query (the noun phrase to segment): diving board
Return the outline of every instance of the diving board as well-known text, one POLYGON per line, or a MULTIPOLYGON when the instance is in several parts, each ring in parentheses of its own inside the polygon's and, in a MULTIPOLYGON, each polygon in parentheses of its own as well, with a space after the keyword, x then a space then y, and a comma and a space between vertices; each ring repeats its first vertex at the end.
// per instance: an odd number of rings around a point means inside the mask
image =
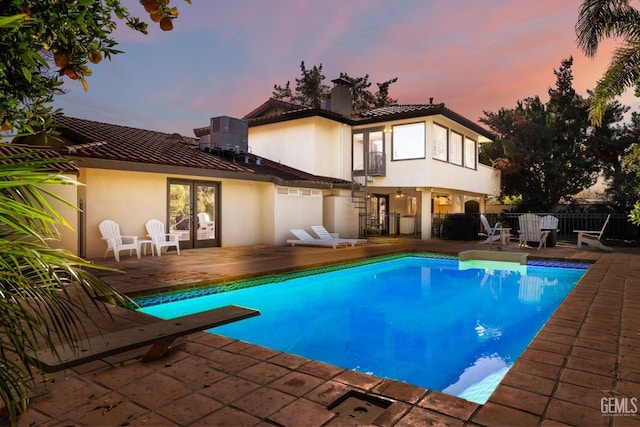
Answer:
POLYGON ((233 305, 229 305, 206 311, 167 320, 162 320, 146 325, 142 325, 76 342, 58 345, 54 352, 50 349, 39 350, 30 357, 33 365, 49 373, 69 368, 109 356, 149 345, 150 347, 142 358, 146 360, 155 360, 162 356, 174 341, 178 337, 260 315, 258 310, 233 305))

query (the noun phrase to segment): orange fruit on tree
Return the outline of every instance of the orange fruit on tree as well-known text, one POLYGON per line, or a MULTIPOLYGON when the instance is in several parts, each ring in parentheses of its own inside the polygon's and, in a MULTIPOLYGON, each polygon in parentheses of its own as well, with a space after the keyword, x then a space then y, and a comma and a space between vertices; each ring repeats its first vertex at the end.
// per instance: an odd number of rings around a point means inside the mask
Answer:
POLYGON ((54 53, 54 61, 57 66, 64 69, 65 68, 69 65, 70 59, 70 55, 66 52, 60 51, 58 51, 54 53))
POLYGON ((98 64, 102 59, 102 56, 100 52, 99 51, 89 52, 88 57, 89 61, 94 64, 98 64))
POLYGON ((145 0, 144 3, 144 8, 147 12, 151 13, 155 13, 159 10, 160 6, 160 3, 156 0, 145 0))
POLYGON ((77 80, 78 79, 78 75, 77 74, 73 69, 69 68, 65 68, 64 71, 64 73, 65 75, 73 80, 77 80))
POLYGON ((163 18, 162 17, 154 13, 151 13, 150 16, 151 20, 155 22, 161 22, 159 21, 163 18))
POLYGON ((171 21, 171 19, 167 17, 163 17, 160 21, 160 28, 164 31, 169 31, 173 29, 172 19, 171 21))

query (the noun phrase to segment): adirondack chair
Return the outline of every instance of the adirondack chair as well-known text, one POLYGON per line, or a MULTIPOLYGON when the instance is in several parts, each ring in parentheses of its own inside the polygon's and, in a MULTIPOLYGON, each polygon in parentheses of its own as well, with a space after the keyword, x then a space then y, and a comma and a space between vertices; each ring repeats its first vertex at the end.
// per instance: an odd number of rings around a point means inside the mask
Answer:
POLYGON ((145 225, 148 235, 152 239, 152 244, 155 248, 157 255, 161 256, 163 247, 175 247, 179 256, 180 253, 179 234, 165 233, 165 224, 156 219, 150 219, 145 225))
POLYGON ((99 229, 103 239, 107 244, 107 249, 105 252, 105 259, 109 251, 113 252, 116 261, 120 262, 120 251, 129 250, 130 256, 134 250, 140 259, 140 251, 138 239, 138 236, 121 236, 119 224, 112 220, 108 219, 102 221, 99 225, 99 229))
POLYGON ((580 249, 583 244, 589 246, 598 248, 602 250, 608 251, 612 251, 613 249, 601 243, 601 239, 605 229, 610 219, 610 215, 608 215, 600 231, 578 230, 574 230, 575 233, 578 233, 577 248, 580 249))
POLYGON ((485 215, 481 213, 480 219, 485 231, 486 232, 482 235, 487 237, 479 242, 481 244, 490 244, 494 241, 500 240, 500 233, 496 233, 496 228, 499 228, 502 224, 498 223, 493 227, 491 227, 485 215))
POLYGON ((542 230, 542 220, 540 216, 528 213, 518 216, 519 224, 519 247, 528 247, 528 242, 538 242, 538 250, 542 247, 546 247, 546 240, 550 230, 542 230))

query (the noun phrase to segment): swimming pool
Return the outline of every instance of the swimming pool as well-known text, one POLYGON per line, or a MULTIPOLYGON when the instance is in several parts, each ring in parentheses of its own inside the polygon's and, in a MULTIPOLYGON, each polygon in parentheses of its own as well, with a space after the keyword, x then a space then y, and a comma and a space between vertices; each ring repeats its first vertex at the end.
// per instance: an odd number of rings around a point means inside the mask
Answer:
POLYGON ((261 310, 261 316, 212 329, 212 332, 342 367, 455 395, 477 403, 484 403, 511 366, 589 267, 583 264, 566 264, 561 267, 482 261, 459 261, 455 258, 403 257, 346 268, 339 268, 316 274, 295 273, 293 278, 281 277, 257 282, 278 281, 264 286, 242 286, 216 287, 135 300, 142 306, 139 311, 167 319, 229 304, 241 305, 261 310))

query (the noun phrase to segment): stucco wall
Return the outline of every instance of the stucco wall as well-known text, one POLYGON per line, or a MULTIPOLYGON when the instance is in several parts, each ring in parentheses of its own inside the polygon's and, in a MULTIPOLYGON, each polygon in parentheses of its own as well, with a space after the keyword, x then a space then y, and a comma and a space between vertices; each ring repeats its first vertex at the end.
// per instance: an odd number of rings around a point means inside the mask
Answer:
POLYGON ((330 193, 325 195, 323 205, 323 224, 328 231, 339 233, 340 237, 349 238, 358 238, 358 218, 359 212, 352 201, 351 193, 347 189, 330 193))
POLYGON ((268 225, 273 214, 273 209, 269 204, 269 199, 272 199, 275 188, 274 184, 250 181, 222 180, 221 185, 221 246, 235 246, 261 244, 273 244, 273 236, 269 231, 270 227, 268 225))
POLYGON ((306 194, 307 190, 302 189, 280 187, 280 188, 274 199, 274 232, 275 244, 285 244, 287 239, 292 239, 296 237, 290 233, 290 229, 297 228, 301 228, 309 231, 311 226, 323 224, 323 199, 321 190, 313 190, 313 195, 302 195, 303 190, 306 194), (288 190, 286 194, 282 194, 284 190, 288 190))
MULTIPOLYGON (((56 228, 59 235, 59 239, 48 240, 47 243, 50 247, 57 249, 64 249, 74 253, 78 253, 79 242, 77 236, 78 224, 80 213, 81 212, 74 207, 78 207, 78 191, 79 187, 75 185, 45 185, 44 188, 52 192, 71 204, 72 206, 50 197, 46 197, 56 211, 67 221, 68 225, 57 225, 56 228)), ((68 175, 69 179, 76 180, 75 175, 68 175)))
POLYGON ((298 120, 249 128, 249 148, 252 153, 296 168, 306 172, 322 176, 328 176, 350 180, 351 170, 344 167, 345 164, 350 167, 351 139, 351 134, 348 128, 337 122, 317 117, 312 117, 298 120))
MULTIPOLYGON (((278 187, 272 183, 224 179, 208 180, 220 183, 220 205, 221 209, 220 228, 221 246, 235 246, 260 244, 271 245, 285 244, 286 240, 294 237, 288 232, 292 228, 308 228, 312 225, 322 224, 323 203, 322 190, 278 187)), ((135 235, 142 239, 146 234, 144 224, 148 219, 156 218, 166 222, 167 196, 167 178, 195 179, 189 176, 97 169, 82 170, 82 180, 85 184, 80 193, 85 210, 86 258, 102 258, 107 246, 102 240, 97 225, 104 219, 112 219, 118 222, 124 235, 135 235)), ((66 237, 70 241, 77 241, 77 237, 73 235, 66 237)), ((198 176, 197 181, 208 181, 198 176)))
POLYGON ((123 235, 135 235, 142 239, 146 234, 144 224, 148 219, 156 218, 166 222, 166 200, 167 186, 166 175, 97 169, 85 169, 82 173, 86 187, 86 194, 84 202, 85 212, 86 254, 87 258, 103 257, 107 245, 102 241, 98 226, 103 219, 112 219, 120 224, 120 230, 123 235))
MULTIPOLYGON (((147 234, 144 225, 148 219, 156 218, 166 222, 167 196, 167 178, 188 179, 195 179, 189 176, 96 169, 83 170, 86 195, 83 201, 85 207, 86 253, 87 258, 103 257, 107 245, 102 241, 97 225, 104 219, 112 219, 118 222, 124 235, 136 235, 141 239, 147 234)), ((221 182, 220 197, 221 212, 220 227, 221 246, 232 246, 274 243, 273 222, 273 200, 276 187, 271 183, 223 179, 219 180, 210 179, 210 182, 221 182)), ((207 181, 199 176, 198 180, 207 181)))

